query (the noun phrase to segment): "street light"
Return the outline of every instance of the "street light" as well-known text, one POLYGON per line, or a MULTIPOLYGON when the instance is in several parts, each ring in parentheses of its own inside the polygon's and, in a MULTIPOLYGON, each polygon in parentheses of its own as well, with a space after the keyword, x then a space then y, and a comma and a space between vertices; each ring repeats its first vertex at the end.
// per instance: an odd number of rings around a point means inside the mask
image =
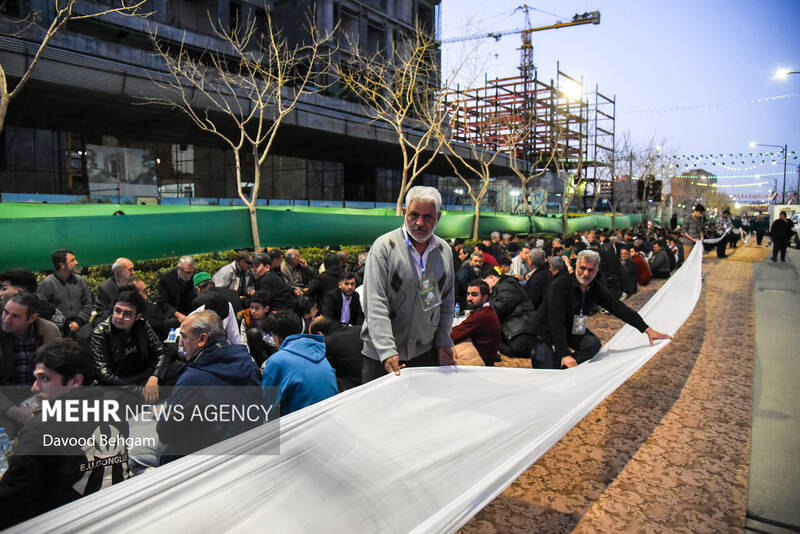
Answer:
POLYGON ((776 72, 774 76, 775 79, 781 79, 781 80, 785 79, 789 76, 787 75, 796 74, 800 74, 800 71, 791 71, 788 69, 783 68, 779 68, 776 72))
POLYGON ((749 147, 753 148, 757 146, 762 146, 779 148, 783 151, 784 159, 783 184, 782 194, 781 199, 781 204, 785 204, 785 193, 786 179, 787 159, 788 145, 784 145, 782 146, 778 145, 766 144, 762 144, 751 142, 749 147))

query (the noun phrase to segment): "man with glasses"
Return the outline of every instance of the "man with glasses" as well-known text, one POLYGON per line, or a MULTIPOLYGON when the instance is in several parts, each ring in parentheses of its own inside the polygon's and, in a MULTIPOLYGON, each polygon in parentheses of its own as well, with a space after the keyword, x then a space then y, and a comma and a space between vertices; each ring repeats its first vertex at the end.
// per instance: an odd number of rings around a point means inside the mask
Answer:
POLYGON ((111 316, 97 325, 91 337, 90 342, 98 380, 102 385, 123 386, 130 393, 139 396, 147 403, 153 403, 158 400, 158 386, 165 383, 170 364, 170 360, 159 338, 141 314, 145 307, 145 302, 134 286, 125 286, 116 294, 111 316))
POLYGON ((194 286, 193 279, 196 269, 196 263, 192 256, 182 256, 179 260, 176 268, 165 272, 159 277, 156 301, 159 305, 167 318, 169 328, 176 328, 192 310, 192 301, 197 296, 194 286))

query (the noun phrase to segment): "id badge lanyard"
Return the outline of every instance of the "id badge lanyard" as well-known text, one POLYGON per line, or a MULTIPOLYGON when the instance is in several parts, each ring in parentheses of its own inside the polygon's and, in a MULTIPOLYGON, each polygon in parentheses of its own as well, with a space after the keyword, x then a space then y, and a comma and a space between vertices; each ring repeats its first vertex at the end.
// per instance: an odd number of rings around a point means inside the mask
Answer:
POLYGON ((586 317, 583 316, 584 303, 585 299, 585 292, 581 291, 581 305, 579 315, 575 315, 573 319, 572 332, 570 332, 574 335, 584 335, 586 332, 586 317))
MULTIPOLYGON (((425 271, 425 267, 421 254, 419 260, 419 267, 421 272, 421 276, 418 282, 418 292, 420 296, 422 306, 424 311, 428 311, 435 307, 440 305, 441 299, 438 288, 432 277, 425 271)), ((410 238, 406 234, 407 245, 410 251, 411 247, 410 238)))

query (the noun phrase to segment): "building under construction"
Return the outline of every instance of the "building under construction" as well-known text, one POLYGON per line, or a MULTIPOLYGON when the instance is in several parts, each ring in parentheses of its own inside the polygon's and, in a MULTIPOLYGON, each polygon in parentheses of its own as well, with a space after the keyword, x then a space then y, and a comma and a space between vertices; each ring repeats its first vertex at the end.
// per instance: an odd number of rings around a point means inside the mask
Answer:
POLYGON ((482 87, 454 91, 449 95, 447 104, 455 115, 452 133, 454 140, 480 146, 490 150, 514 153, 522 168, 546 168, 551 172, 571 172, 588 184, 582 191, 584 207, 594 204, 595 191, 601 191, 599 181, 611 181, 615 143, 615 98, 604 95, 596 89, 587 95, 583 92, 583 81, 567 74, 557 65, 555 79, 545 80, 538 78, 538 70, 522 68, 519 76, 486 80, 482 87))

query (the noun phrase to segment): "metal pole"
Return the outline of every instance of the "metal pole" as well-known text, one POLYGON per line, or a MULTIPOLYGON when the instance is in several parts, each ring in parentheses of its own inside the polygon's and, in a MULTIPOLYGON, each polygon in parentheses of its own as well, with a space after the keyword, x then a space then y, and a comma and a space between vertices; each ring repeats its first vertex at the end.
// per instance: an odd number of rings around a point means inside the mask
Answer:
POLYGON ((782 204, 785 204, 786 177, 787 159, 788 144, 785 144, 783 148, 784 154, 784 167, 783 178, 782 199, 782 204))

